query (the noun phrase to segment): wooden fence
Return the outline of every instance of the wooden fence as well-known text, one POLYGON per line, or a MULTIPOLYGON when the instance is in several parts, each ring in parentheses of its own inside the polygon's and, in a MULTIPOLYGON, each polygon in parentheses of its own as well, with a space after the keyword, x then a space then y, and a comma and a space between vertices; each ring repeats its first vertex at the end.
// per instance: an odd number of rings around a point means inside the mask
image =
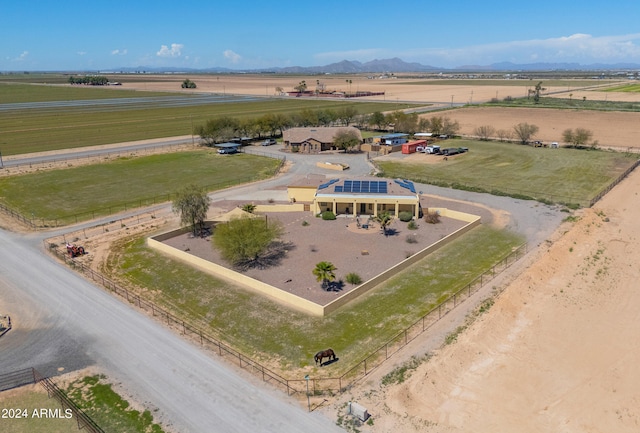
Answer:
MULTIPOLYGON (((67 254, 67 250, 50 243, 47 249, 67 264, 113 293, 125 299, 130 303, 157 318, 163 323, 220 355, 237 363, 240 367, 250 371, 264 381, 284 390, 288 395, 306 392, 306 380, 288 379, 267 368, 193 325, 134 293, 122 287, 103 275, 76 261, 67 254)), ((453 309, 526 254, 527 245, 523 244, 474 280, 450 296, 410 326, 398 334, 355 365, 340 377, 330 378, 309 378, 314 393, 328 391, 343 392, 360 379, 368 374, 429 328, 453 309)))

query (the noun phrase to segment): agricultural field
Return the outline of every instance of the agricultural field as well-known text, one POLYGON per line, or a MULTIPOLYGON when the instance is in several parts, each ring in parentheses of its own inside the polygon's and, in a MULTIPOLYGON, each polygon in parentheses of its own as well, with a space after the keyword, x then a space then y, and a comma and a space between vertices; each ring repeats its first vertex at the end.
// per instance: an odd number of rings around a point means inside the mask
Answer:
POLYGON ((275 159, 245 154, 238 154, 231 157, 220 155, 213 149, 204 148, 196 151, 171 153, 132 158, 122 158, 101 164, 87 165, 64 169, 0 178, 1 200, 4 204, 25 216, 56 226, 116 213, 126 209, 146 206, 171 200, 174 193, 188 184, 196 184, 211 192, 242 183, 269 178, 273 175, 281 161, 275 159))
POLYGON ((637 155, 613 152, 588 150, 539 148, 510 143, 455 139, 438 142, 443 147, 468 147, 469 152, 451 157, 446 161, 441 156, 416 153, 404 158, 398 158, 393 155, 376 159, 384 177, 410 179, 418 182, 517 197, 527 197, 546 202, 588 206, 590 200, 603 190, 637 160, 637 155))

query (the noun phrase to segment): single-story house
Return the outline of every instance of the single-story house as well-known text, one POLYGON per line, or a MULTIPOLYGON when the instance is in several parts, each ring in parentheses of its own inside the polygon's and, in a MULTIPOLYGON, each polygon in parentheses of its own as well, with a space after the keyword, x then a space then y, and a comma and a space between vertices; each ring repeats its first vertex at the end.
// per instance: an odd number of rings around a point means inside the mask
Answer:
POLYGON ((322 151, 335 149, 334 144, 334 138, 339 131, 352 131, 362 143, 362 137, 359 129, 350 126, 348 127, 307 127, 291 128, 283 132, 283 141, 285 151, 304 153, 318 153, 322 151))
POLYGON ((421 216, 420 195, 416 190, 413 182, 406 180, 393 180, 374 177, 353 179, 342 179, 336 178, 325 180, 318 184, 319 178, 308 177, 294 182, 288 189, 288 194, 291 201, 300 202, 311 202, 308 208, 315 215, 329 210, 337 215, 360 216, 371 216, 376 217, 380 212, 387 211, 396 217, 403 211, 411 212, 417 220, 421 216))

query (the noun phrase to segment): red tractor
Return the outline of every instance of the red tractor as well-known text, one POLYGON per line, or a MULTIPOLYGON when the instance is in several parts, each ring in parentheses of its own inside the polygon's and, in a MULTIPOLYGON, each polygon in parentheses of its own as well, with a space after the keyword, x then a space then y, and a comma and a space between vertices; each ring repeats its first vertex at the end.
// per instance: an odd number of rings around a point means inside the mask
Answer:
POLYGON ((74 245, 67 243, 66 246, 68 254, 73 258, 84 255, 85 251, 84 247, 80 246, 74 245))

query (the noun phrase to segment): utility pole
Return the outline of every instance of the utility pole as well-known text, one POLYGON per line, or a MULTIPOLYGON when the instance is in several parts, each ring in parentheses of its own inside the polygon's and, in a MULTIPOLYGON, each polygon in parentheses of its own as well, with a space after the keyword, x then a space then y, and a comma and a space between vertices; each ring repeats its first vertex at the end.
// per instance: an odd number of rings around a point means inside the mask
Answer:
POLYGON ((309 375, 305 375, 304 379, 306 380, 307 393, 308 405, 308 412, 310 412, 310 404, 309 387, 309 375))

